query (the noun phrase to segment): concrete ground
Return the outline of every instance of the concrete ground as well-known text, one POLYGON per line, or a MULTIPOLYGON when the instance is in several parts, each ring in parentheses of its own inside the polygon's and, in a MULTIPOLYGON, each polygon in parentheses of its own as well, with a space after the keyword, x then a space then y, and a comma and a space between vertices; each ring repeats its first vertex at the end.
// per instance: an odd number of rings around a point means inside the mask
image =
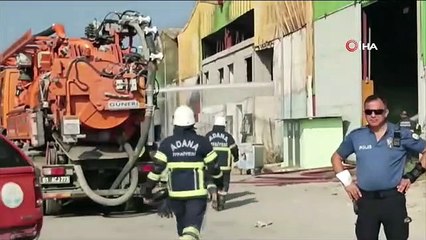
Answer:
MULTIPOLYGON (((202 232, 203 240, 231 239, 236 240, 258 240, 309 239, 346 240, 354 239, 354 224, 356 218, 352 210, 352 205, 339 183, 332 183, 315 183, 281 186, 264 186, 258 187, 251 184, 232 184, 231 189, 233 199, 228 202, 227 209, 221 212, 216 212, 209 207, 202 232), (272 224, 263 228, 255 228, 257 221, 272 222, 272 224)), ((154 213, 127 215, 116 215, 112 217, 104 217, 92 211, 86 212, 80 212, 80 216, 74 215, 67 215, 55 217, 46 217, 40 240, 76 240, 87 240, 148 239, 153 240, 157 239, 166 240, 177 239, 176 234, 175 219, 162 219, 154 213)), ((410 240, 426 240, 426 181, 415 183, 407 194, 407 203, 410 217, 414 220, 410 226, 410 240)), ((251 178, 246 176, 232 176, 236 180, 243 178, 251 178)), ((385 239, 382 234, 381 239, 385 239)))

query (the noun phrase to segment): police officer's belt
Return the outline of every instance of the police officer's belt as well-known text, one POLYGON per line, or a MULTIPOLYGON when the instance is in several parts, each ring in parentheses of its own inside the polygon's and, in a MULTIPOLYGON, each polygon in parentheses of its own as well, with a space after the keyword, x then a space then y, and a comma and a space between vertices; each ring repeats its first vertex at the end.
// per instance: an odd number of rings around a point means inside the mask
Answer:
POLYGON ((390 197, 395 196, 402 194, 403 193, 398 192, 396 188, 392 188, 392 189, 381 190, 377 191, 367 191, 360 189, 362 196, 362 198, 371 199, 382 199, 390 197))

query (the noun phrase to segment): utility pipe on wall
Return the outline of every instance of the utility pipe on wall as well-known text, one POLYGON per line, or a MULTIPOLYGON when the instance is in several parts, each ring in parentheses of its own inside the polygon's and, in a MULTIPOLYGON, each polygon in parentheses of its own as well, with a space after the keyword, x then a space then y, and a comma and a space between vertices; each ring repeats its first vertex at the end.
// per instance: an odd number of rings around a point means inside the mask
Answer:
POLYGON ((313 107, 314 109, 313 98, 313 90, 312 83, 313 83, 312 79, 312 75, 309 75, 307 79, 307 115, 309 118, 313 118, 314 116, 313 107))

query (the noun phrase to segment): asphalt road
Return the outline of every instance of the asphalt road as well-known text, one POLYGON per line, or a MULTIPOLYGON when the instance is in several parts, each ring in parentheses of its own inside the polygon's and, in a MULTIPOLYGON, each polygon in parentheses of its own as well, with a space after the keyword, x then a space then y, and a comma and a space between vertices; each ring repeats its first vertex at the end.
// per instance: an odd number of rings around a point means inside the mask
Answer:
MULTIPOLYGON (((207 240, 228 239, 237 240, 248 239, 252 240, 315 239, 339 240, 354 239, 354 230, 355 216, 352 211, 352 206, 345 193, 338 183, 312 183, 305 184, 281 186, 265 186, 259 187, 252 184, 235 184, 231 186, 231 199, 227 204, 227 209, 221 212, 216 212, 210 208, 207 213, 202 231, 202 239, 207 240), (272 224, 262 228, 254 227, 258 221, 272 224)), ((159 239, 164 240, 178 239, 176 234, 175 219, 163 219, 152 212, 141 214, 117 214, 107 217, 101 215, 99 209, 87 203, 70 205, 68 211, 73 213, 66 213, 61 216, 51 217, 46 217, 40 240, 94 240, 98 239, 107 240, 159 239)), ((407 201, 410 216, 413 220, 410 226, 410 239, 417 240, 426 240, 426 180, 413 185, 408 194, 407 201)), ((240 175, 233 178, 241 178, 240 175)), ((381 239, 385 239, 382 234, 381 239)))

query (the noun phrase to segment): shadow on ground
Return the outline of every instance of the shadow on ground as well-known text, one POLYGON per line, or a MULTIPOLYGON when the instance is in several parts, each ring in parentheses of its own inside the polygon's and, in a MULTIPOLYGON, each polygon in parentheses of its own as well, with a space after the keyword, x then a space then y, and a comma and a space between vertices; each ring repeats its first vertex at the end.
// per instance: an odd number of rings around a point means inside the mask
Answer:
MULTIPOLYGON (((54 216, 52 217, 59 218, 67 218, 87 216, 99 216, 107 218, 132 218, 136 217, 145 216, 158 213, 155 206, 147 206, 141 211, 124 211, 122 207, 109 207, 101 206, 95 203, 90 200, 77 200, 65 205, 62 210, 60 214, 54 216)), ((248 198, 240 200, 235 200, 247 196, 254 195, 254 192, 248 191, 244 191, 242 192, 229 193, 227 196, 227 200, 225 210, 228 209, 239 207, 249 204, 259 202, 254 198, 248 198)))
POLYGON ((234 201, 227 201, 225 206, 225 210, 226 210, 239 207, 253 203, 257 203, 258 201, 257 202, 256 198, 249 198, 247 199, 240 200, 234 201))
POLYGON ((255 197, 250 198, 246 198, 241 200, 234 200, 240 198, 247 196, 253 195, 256 193, 249 191, 244 191, 242 192, 228 193, 227 197, 226 198, 225 210, 228 209, 236 208, 237 207, 241 207, 245 205, 258 202, 255 197))
POLYGON ((89 200, 82 200, 78 201, 75 201, 63 206, 61 213, 52 217, 59 218, 65 218, 87 216, 100 216, 110 218, 129 218, 149 215, 157 213, 156 208, 147 206, 140 211, 126 211, 121 207, 109 207, 101 206, 89 200))
POLYGON ((227 201, 233 200, 234 199, 239 198, 250 195, 254 195, 254 192, 248 191, 242 191, 244 192, 228 193, 227 197, 227 201))

